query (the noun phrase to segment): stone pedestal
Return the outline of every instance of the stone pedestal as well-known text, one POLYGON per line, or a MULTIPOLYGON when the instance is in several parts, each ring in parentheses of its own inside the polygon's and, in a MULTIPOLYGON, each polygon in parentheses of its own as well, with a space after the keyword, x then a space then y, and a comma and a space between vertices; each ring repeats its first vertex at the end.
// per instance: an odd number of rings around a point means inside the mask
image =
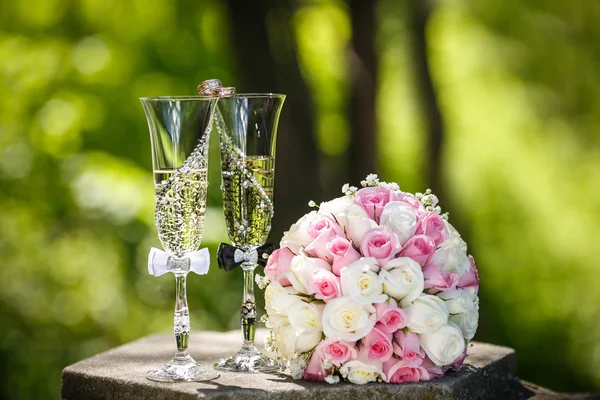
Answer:
MULTIPOLYGON (((184 400, 205 398, 216 399, 304 399, 308 400, 325 399, 504 399, 529 397, 515 378, 516 356, 513 349, 482 343, 473 343, 463 369, 460 373, 449 372, 447 376, 433 381, 399 385, 385 384, 354 385, 343 383, 333 385, 296 380, 284 374, 221 373, 219 378, 209 382, 187 383, 156 383, 145 379, 146 372, 170 360, 174 352, 174 340, 172 335, 160 334, 146 337, 81 361, 64 369, 62 377, 62 400, 102 399, 117 400, 167 399, 172 400, 184 400)), ((217 361, 236 352, 241 347, 241 334, 238 330, 224 333, 214 332, 193 332, 190 342, 190 353, 201 364, 211 366, 217 361)), ((257 343, 262 344, 266 331, 258 330, 257 343)))

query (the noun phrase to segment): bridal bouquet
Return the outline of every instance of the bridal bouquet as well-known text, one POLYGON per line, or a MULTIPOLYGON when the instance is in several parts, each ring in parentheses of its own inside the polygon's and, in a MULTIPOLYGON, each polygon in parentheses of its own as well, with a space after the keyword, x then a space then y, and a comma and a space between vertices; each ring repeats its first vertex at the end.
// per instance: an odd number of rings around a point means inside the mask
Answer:
POLYGON ((265 268, 265 275, 257 278, 258 285, 265 290, 266 315, 262 318, 271 332, 265 343, 267 351, 273 352, 278 360, 286 364, 295 378, 336 383, 341 379, 357 384, 378 381, 394 383, 425 381, 440 377, 450 368, 459 370, 466 356, 467 345, 474 335, 478 324, 478 274, 472 257, 467 254, 467 245, 441 212, 437 198, 430 190, 414 195, 401 191, 397 184, 381 182, 372 174, 364 181, 360 190, 345 184, 342 190, 344 196, 319 204, 318 209, 303 216, 284 234, 279 248, 271 255, 265 268))

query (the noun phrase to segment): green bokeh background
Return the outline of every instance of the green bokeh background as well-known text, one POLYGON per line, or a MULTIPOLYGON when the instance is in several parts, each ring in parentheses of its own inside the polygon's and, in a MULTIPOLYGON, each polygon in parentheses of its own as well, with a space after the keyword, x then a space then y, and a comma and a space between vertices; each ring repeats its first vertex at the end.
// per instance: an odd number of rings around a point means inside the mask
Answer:
MULTIPOLYGON (((6 0, 0 3, 0 302, 0 397, 20 399, 60 398, 60 372, 65 365, 147 334, 172 329, 173 277, 151 278, 145 270, 149 246, 159 246, 153 222, 153 192, 147 126, 138 97, 151 95, 193 94, 197 83, 213 76, 236 86, 237 79, 228 5, 215 0, 182 1, 106 0, 6 0)), ((521 378, 564 391, 600 391, 600 269, 596 260, 600 222, 600 3, 582 0, 533 2, 448 0, 436 2, 427 26, 427 45, 433 79, 446 126, 441 175, 454 211, 450 218, 468 238, 481 275, 481 325, 476 339, 517 348, 521 378)), ((421 191, 426 187, 425 124, 429 117, 420 109, 407 33, 406 1, 380 0, 377 10, 377 51, 380 75, 377 90, 378 172, 383 179, 398 182, 405 191, 421 191)), ((290 18, 300 67, 312 95, 319 155, 324 158, 344 155, 349 143, 347 48, 352 32, 346 3, 335 1, 300 1, 290 18)), ((207 276, 188 279, 193 329, 227 330, 237 327, 242 274, 225 274, 214 267, 207 276)), ((217 242, 227 240, 220 205, 218 154, 213 152, 205 239, 214 256, 217 242)), ((285 216, 285 205, 279 204, 276 219, 285 216)))

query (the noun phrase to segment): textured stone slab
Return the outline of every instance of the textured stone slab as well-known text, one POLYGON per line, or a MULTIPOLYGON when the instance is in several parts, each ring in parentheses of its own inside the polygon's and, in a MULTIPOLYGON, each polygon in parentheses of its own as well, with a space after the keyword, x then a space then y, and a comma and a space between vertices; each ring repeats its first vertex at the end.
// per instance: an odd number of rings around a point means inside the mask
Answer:
MULTIPOLYGON (((169 360, 174 353, 174 340, 172 335, 160 334, 146 337, 79 362, 64 369, 62 377, 62 399, 67 400, 102 399, 118 400, 165 399, 181 400, 210 398, 215 399, 347 399, 480 399, 512 397, 507 390, 515 384, 516 355, 512 349, 483 343, 476 343, 470 348, 465 368, 459 373, 450 372, 447 376, 433 381, 399 385, 371 384, 361 386, 342 383, 333 385, 295 380, 285 374, 264 374, 222 373, 218 379, 209 382, 187 383, 156 383, 145 379, 146 372, 169 360)), ((241 334, 238 330, 225 333, 213 332, 192 333, 191 341, 191 353, 199 363, 211 366, 221 358, 233 354, 241 347, 241 334)), ((261 343, 266 331, 258 330, 257 343, 261 343)))

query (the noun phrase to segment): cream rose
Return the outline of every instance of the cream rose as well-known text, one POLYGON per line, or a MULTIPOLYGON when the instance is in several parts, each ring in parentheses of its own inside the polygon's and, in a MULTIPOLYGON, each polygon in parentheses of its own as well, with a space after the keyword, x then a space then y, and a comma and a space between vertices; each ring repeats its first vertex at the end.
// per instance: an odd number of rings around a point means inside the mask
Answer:
POLYGON ((283 318, 274 326, 273 333, 273 337, 277 348, 280 354, 286 359, 290 360, 294 358, 296 354, 308 351, 312 349, 320 342, 322 333, 317 330, 304 331, 300 332, 295 329, 287 318, 283 318))
POLYGON ((300 253, 292 259, 289 270, 286 275, 287 278, 295 289, 304 294, 309 294, 308 283, 309 278, 312 276, 315 269, 322 268, 331 271, 331 265, 327 262, 321 259, 307 256, 300 251, 300 253))
POLYGON ((316 211, 312 211, 301 218, 290 227, 289 231, 284 232, 283 236, 280 242, 280 248, 287 247, 295 254, 298 254, 301 248, 308 245, 313 239, 308 233, 308 226, 314 219, 322 218, 316 211))
POLYGON ((465 341, 460 329, 454 323, 450 322, 436 332, 428 334, 423 334, 419 335, 421 345, 428 357, 438 366, 444 366, 453 363, 458 357, 462 355, 465 349, 465 341))
POLYGON ((359 246, 365 233, 370 230, 378 227, 377 223, 367 215, 363 208, 356 204, 353 204, 341 212, 336 215, 336 219, 344 230, 348 239, 352 240, 353 244, 359 246))
POLYGON ((381 215, 380 224, 389 227, 394 232, 395 232, 400 240, 401 245, 405 244, 407 240, 415 234, 417 225, 417 216, 413 207, 405 202, 393 201, 387 204, 386 204, 381 215))
POLYGON ((383 294, 383 289, 381 280, 377 272, 379 268, 376 258, 367 257, 358 260, 341 269, 340 274, 342 294, 350 297, 355 301, 362 304, 380 303, 387 300, 387 295, 383 294))
POLYGON ((296 304, 303 301, 295 294, 299 293, 292 287, 284 287, 277 282, 272 282, 265 288, 265 308, 269 317, 270 324, 275 324, 280 318, 287 318, 290 309, 296 304))
POLYGON ((424 276, 420 265, 412 259, 407 257, 400 257, 391 260, 385 264, 379 274, 382 280, 383 291, 390 296, 402 302, 402 304, 408 304, 417 298, 424 291, 424 276))
POLYGON ((354 204, 353 196, 346 195, 332 200, 327 202, 323 202, 320 204, 318 213, 321 214, 326 215, 330 217, 335 215, 349 207, 354 204))
POLYGON ((438 297, 432 295, 422 294, 411 303, 403 307, 408 319, 407 325, 413 332, 421 334, 430 334, 436 332, 447 324, 449 313, 444 301, 438 297))
POLYGON ((471 266, 467 254, 467 246, 454 227, 446 221, 444 221, 449 232, 448 239, 441 243, 430 263, 439 266, 443 271, 450 272, 456 272, 460 275, 463 275, 470 271, 471 266))
POLYGON ((365 360, 358 359, 347 362, 340 369, 340 374, 354 384, 364 384, 376 381, 378 377, 386 378, 385 377, 382 371, 382 365, 381 361, 375 360, 365 360))
POLYGON ((450 314, 458 314, 475 311, 476 307, 475 302, 477 298, 473 288, 468 288, 466 289, 459 289, 443 291, 437 294, 437 296, 444 300, 450 314))
POLYGON ((464 338, 469 341, 473 338, 476 332, 478 325, 479 312, 476 310, 474 311, 450 316, 448 320, 455 324, 456 324, 461 331, 464 338))
POLYGON ((323 312, 322 322, 325 335, 329 337, 335 337, 342 341, 354 342, 366 336, 376 324, 376 312, 375 307, 371 304, 361 304, 346 296, 339 298, 335 298, 327 303, 323 312))
POLYGON ((315 331, 322 332, 322 327, 321 318, 324 307, 324 304, 308 303, 301 301, 296 303, 289 309, 288 318, 291 324, 298 332, 315 331))

